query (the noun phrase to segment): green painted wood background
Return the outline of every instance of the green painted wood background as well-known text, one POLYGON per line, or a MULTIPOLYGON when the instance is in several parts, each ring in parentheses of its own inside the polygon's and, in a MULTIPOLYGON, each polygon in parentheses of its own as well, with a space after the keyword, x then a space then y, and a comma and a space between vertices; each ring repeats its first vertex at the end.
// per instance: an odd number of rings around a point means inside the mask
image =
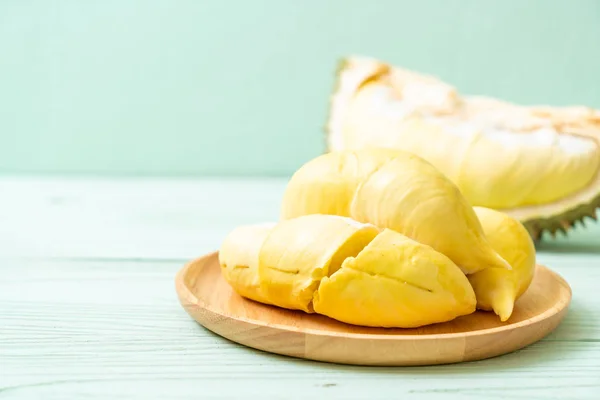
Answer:
POLYGON ((286 175, 323 149, 323 125, 333 72, 339 56, 352 53, 369 55, 443 77, 468 93, 489 94, 524 103, 583 104, 600 107, 600 2, 593 0, 565 1, 421 1, 277 0, 177 1, 157 0, 57 1, 7 0, 0 2, 0 173, 76 173, 142 175, 286 175))

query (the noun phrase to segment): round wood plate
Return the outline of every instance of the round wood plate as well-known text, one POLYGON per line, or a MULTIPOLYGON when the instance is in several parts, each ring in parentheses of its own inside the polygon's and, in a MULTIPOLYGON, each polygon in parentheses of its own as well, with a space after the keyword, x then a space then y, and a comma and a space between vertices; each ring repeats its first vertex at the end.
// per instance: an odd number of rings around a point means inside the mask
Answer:
POLYGON ((556 328, 566 313, 571 299, 571 289, 564 279, 546 267, 538 265, 535 277, 527 292, 518 300, 514 312, 509 321, 502 323, 496 315, 490 312, 477 312, 446 323, 436 324, 414 329, 393 329, 361 327, 342 323, 320 315, 288 310, 255 302, 241 297, 235 293, 221 276, 217 251, 192 261, 179 271, 176 278, 176 289, 181 303, 189 315, 206 328, 230 340, 253 348, 284 355, 321 361, 360 365, 431 365, 483 359, 511 352, 538 341, 556 328))

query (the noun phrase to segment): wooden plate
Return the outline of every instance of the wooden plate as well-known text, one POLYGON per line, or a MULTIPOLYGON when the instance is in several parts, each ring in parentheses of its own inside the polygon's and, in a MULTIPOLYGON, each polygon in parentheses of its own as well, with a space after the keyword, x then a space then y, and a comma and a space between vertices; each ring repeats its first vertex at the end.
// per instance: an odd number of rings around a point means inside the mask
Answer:
POLYGON ((510 321, 503 323, 491 312, 479 312, 459 318, 447 323, 437 324, 415 329, 391 329, 362 327, 345 324, 323 316, 273 307, 242 298, 234 292, 221 275, 216 251, 193 261, 180 270, 176 278, 176 289, 181 303, 189 315, 209 330, 240 344, 273 353, 321 361, 361 365, 431 365, 483 359, 515 351, 539 340, 555 329, 566 313, 571 299, 571 289, 564 279, 546 267, 538 265, 534 280, 525 294, 518 301, 510 321))

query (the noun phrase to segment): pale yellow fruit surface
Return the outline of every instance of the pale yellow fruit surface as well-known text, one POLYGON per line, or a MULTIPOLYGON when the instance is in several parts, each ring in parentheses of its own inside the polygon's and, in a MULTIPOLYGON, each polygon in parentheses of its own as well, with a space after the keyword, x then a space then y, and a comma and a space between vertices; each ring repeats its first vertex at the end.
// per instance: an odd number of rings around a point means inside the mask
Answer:
POLYGON ((350 217, 358 221, 397 231, 446 255, 466 273, 472 273, 489 268, 499 268, 510 269, 510 265, 492 249, 472 208, 453 183, 429 163, 417 156, 404 151, 378 148, 364 148, 356 151, 332 152, 318 157, 303 165, 290 179, 283 196, 281 217, 285 220, 311 214, 334 214, 350 217))
POLYGON ((333 215, 350 216, 352 201, 357 188, 374 172, 398 155, 397 151, 380 148, 375 151, 363 151, 358 154, 354 152, 334 152, 316 157, 303 165, 293 176, 284 193, 281 215, 285 219, 303 215, 320 213, 333 215), (294 201, 299 198, 302 201, 294 201), (327 192, 327 196, 322 195, 327 192))
MULTIPOLYGON (((474 204, 497 208, 512 208, 524 205, 537 205, 555 201, 583 188, 592 181, 600 167, 600 149, 594 141, 588 138, 560 137, 540 122, 539 127, 530 128, 535 132, 513 133, 518 128, 502 127, 501 122, 484 124, 473 118, 485 118, 483 111, 469 119, 459 122, 442 114, 435 118, 402 114, 403 107, 400 99, 393 99, 393 90, 382 83, 370 83, 357 94, 348 111, 348 118, 344 126, 345 149, 358 149, 370 146, 378 146, 402 149, 415 153, 429 161, 458 185, 465 196, 474 204), (391 110, 386 114, 379 103, 388 97, 387 107, 391 110)), ((532 124, 539 122, 533 117, 532 124)))
POLYGON ((517 220, 501 212, 481 207, 473 207, 483 227, 485 234, 493 248, 506 260, 511 264, 512 270, 489 269, 473 274, 468 277, 477 297, 477 307, 484 310, 493 310, 504 321, 508 320, 512 313, 515 301, 524 293, 529 286, 534 276, 536 263, 536 256, 534 244, 525 227, 517 220))
POLYGON ((220 249, 219 258, 224 278, 239 295, 250 299, 284 308, 320 313, 343 322, 367 326, 398 327, 414 327, 451 320, 459 316, 471 313, 475 310, 475 294, 465 275, 449 258, 427 246, 389 229, 382 230, 370 224, 361 223, 346 217, 321 214, 311 214, 270 224, 237 227, 227 236, 220 249))
POLYGON ((285 308, 313 312, 312 305, 313 296, 323 278, 335 272, 341 265, 345 259, 356 255, 379 233, 379 229, 372 225, 359 223, 351 219, 329 215, 309 215, 279 222, 270 232, 263 243, 259 253, 259 266, 258 271, 262 291, 270 303, 285 308))
POLYGON ((386 229, 355 257, 347 258, 339 269, 328 278, 324 277, 314 299, 314 308, 316 312, 350 324, 378 327, 401 327, 408 328, 446 321, 474 312, 476 302, 473 290, 464 274, 449 258, 427 246, 414 241, 399 233, 386 229))
POLYGON ((244 226, 238 227, 228 234, 222 244, 219 253, 219 261, 223 277, 232 287, 237 293, 244 297, 257 301, 265 303, 270 303, 263 294, 261 288, 258 274, 259 252, 266 237, 276 224, 274 223, 261 224, 244 226))
POLYGON ((331 101, 330 117, 327 123, 327 142, 329 151, 355 150, 374 146, 401 149, 414 153, 431 163, 457 185, 471 205, 500 209, 524 223, 536 238, 542 230, 568 229, 573 222, 585 216, 593 216, 593 210, 600 205, 600 111, 585 107, 522 106, 490 98, 462 95, 452 86, 434 77, 401 68, 367 57, 348 57, 342 65, 331 101))

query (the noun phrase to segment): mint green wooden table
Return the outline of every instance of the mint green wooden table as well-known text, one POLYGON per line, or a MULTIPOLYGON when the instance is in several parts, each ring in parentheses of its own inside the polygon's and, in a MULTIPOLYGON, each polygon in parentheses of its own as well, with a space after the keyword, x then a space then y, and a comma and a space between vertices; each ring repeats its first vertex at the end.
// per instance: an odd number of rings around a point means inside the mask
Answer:
POLYGON ((332 365, 277 356, 247 349, 212 334, 191 320, 177 302, 173 281, 175 273, 186 261, 218 248, 224 235, 236 225, 276 219, 284 179, 228 180, 196 180, 118 179, 112 180, 1 178, 0 183, 0 399, 38 398, 43 399, 83 398, 196 399, 244 398, 249 399, 399 399, 600 399, 600 225, 575 232, 569 240, 562 238, 547 243, 539 250, 539 260, 564 276, 573 288, 574 295, 570 311, 560 327, 545 340, 515 353, 485 361, 435 367, 395 368, 369 368, 332 365))

